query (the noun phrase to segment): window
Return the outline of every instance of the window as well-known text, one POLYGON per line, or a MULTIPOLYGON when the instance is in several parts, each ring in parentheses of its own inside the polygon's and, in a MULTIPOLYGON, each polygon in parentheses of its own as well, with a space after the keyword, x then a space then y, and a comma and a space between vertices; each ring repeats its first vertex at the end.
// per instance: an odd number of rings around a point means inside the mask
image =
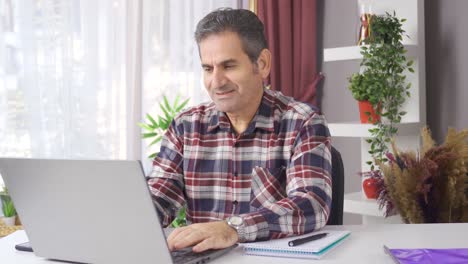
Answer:
POLYGON ((158 114, 158 103, 164 93, 171 98, 177 94, 189 97, 192 106, 208 99, 201 83, 201 69, 196 45, 192 37, 197 21, 210 11, 220 7, 239 7, 243 1, 227 0, 194 1, 190 0, 144 0, 140 1, 126 0, 34 0, 24 1, 0 0, 0 140, 0 157, 13 157, 100 159, 146 159, 146 142, 142 142, 139 129, 135 124, 142 120, 145 113, 158 114))

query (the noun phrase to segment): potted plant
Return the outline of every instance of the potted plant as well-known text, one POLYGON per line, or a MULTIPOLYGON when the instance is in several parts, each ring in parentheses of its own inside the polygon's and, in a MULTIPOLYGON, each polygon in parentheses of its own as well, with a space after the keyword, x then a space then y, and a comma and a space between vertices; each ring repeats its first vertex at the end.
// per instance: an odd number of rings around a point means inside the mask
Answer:
POLYGON ((411 84, 406 81, 405 70, 414 73, 413 62, 405 57, 406 50, 402 42, 405 31, 401 28, 406 19, 399 19, 394 11, 393 14, 387 13, 383 15, 373 15, 370 19, 370 36, 362 41, 365 45, 360 47, 363 58, 360 64, 360 72, 352 75, 349 79, 349 88, 354 98, 367 107, 361 110, 361 122, 366 123, 371 123, 375 126, 369 129, 371 136, 365 141, 370 144, 369 150, 372 160, 366 162, 372 171, 361 173, 376 180, 381 177, 381 172, 376 169, 375 163, 381 164, 388 161, 385 155, 388 151, 388 145, 398 131, 396 124, 401 122, 402 117, 407 113, 401 110, 402 106, 410 95, 409 91, 411 84))
POLYGON ((7 226, 13 226, 15 225, 16 217, 16 211, 15 207, 6 187, 4 187, 4 189, 1 193, 1 201, 2 205, 3 221, 7 226))
MULTIPOLYGON (((171 106, 166 96, 163 96, 163 102, 159 104, 160 108, 164 114, 163 116, 159 115, 157 118, 153 118, 150 114, 146 114, 147 119, 146 123, 144 122, 137 124, 146 132, 142 134, 144 139, 152 139, 152 140, 148 147, 150 147, 156 144, 161 141, 164 134, 177 114, 187 105, 189 99, 187 99, 180 104, 180 98, 178 95, 171 106)), ((147 156, 151 159, 155 158, 158 153, 159 152, 155 152, 147 156)))
POLYGON ((381 85, 375 85, 376 81, 374 80, 376 76, 369 72, 362 73, 356 73, 351 76, 349 80, 350 82, 349 88, 351 91, 353 96, 358 102, 360 115, 360 119, 361 123, 376 123, 380 121, 380 115, 376 114, 380 111, 380 103, 382 99, 382 93, 381 85), (373 109, 375 105, 379 109, 373 109))
MULTIPOLYGON (((163 96, 163 101, 159 105, 164 115, 158 115, 156 119, 149 114, 146 114, 147 120, 148 121, 137 124, 145 131, 143 134, 143 138, 152 140, 148 147, 150 147, 156 144, 161 141, 163 136, 173 120, 176 116, 188 103, 189 99, 187 99, 180 103, 180 98, 181 97, 177 96, 172 104, 170 104, 166 96, 163 96)), ((185 207, 182 207, 178 212, 177 216, 171 224, 172 227, 177 227, 186 225, 185 207)), ((150 159, 154 159, 157 156, 158 152, 154 152, 148 156, 150 159)))

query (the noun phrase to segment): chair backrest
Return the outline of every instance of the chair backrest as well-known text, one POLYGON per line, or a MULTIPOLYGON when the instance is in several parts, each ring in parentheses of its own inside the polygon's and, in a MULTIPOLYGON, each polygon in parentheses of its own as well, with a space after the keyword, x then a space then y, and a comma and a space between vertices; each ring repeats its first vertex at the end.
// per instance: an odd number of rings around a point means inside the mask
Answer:
POLYGON ((344 192, 344 172, 343 161, 340 152, 332 146, 331 150, 332 160, 332 202, 330 215, 326 225, 343 225, 343 214, 344 192))

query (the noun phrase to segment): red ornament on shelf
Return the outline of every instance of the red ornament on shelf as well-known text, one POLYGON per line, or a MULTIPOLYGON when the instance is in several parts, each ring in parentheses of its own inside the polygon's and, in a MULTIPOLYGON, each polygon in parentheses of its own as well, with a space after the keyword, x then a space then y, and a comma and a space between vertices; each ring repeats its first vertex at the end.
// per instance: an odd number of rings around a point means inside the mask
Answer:
POLYGON ((378 195, 378 179, 374 177, 369 177, 363 180, 363 188, 365 195, 368 199, 377 199, 378 195))

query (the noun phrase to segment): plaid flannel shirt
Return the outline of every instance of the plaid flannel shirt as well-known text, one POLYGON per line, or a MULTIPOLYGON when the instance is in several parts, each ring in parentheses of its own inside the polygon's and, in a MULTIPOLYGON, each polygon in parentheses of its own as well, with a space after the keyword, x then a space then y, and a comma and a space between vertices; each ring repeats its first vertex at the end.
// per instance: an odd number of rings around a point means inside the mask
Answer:
POLYGON ((214 103, 204 104, 190 109, 180 114, 175 118, 163 139, 159 154, 153 162, 153 169, 149 176, 148 182, 155 204, 163 225, 168 225, 174 218, 179 208, 185 204, 187 208, 186 216, 189 223, 197 223, 222 220, 232 215, 239 215, 244 219, 246 241, 250 241, 277 238, 307 233, 320 228, 326 224, 330 210, 331 200, 331 146, 330 135, 323 115, 309 105, 298 102, 275 91, 265 90, 259 109, 245 132, 236 135, 226 115, 216 109, 214 103))

